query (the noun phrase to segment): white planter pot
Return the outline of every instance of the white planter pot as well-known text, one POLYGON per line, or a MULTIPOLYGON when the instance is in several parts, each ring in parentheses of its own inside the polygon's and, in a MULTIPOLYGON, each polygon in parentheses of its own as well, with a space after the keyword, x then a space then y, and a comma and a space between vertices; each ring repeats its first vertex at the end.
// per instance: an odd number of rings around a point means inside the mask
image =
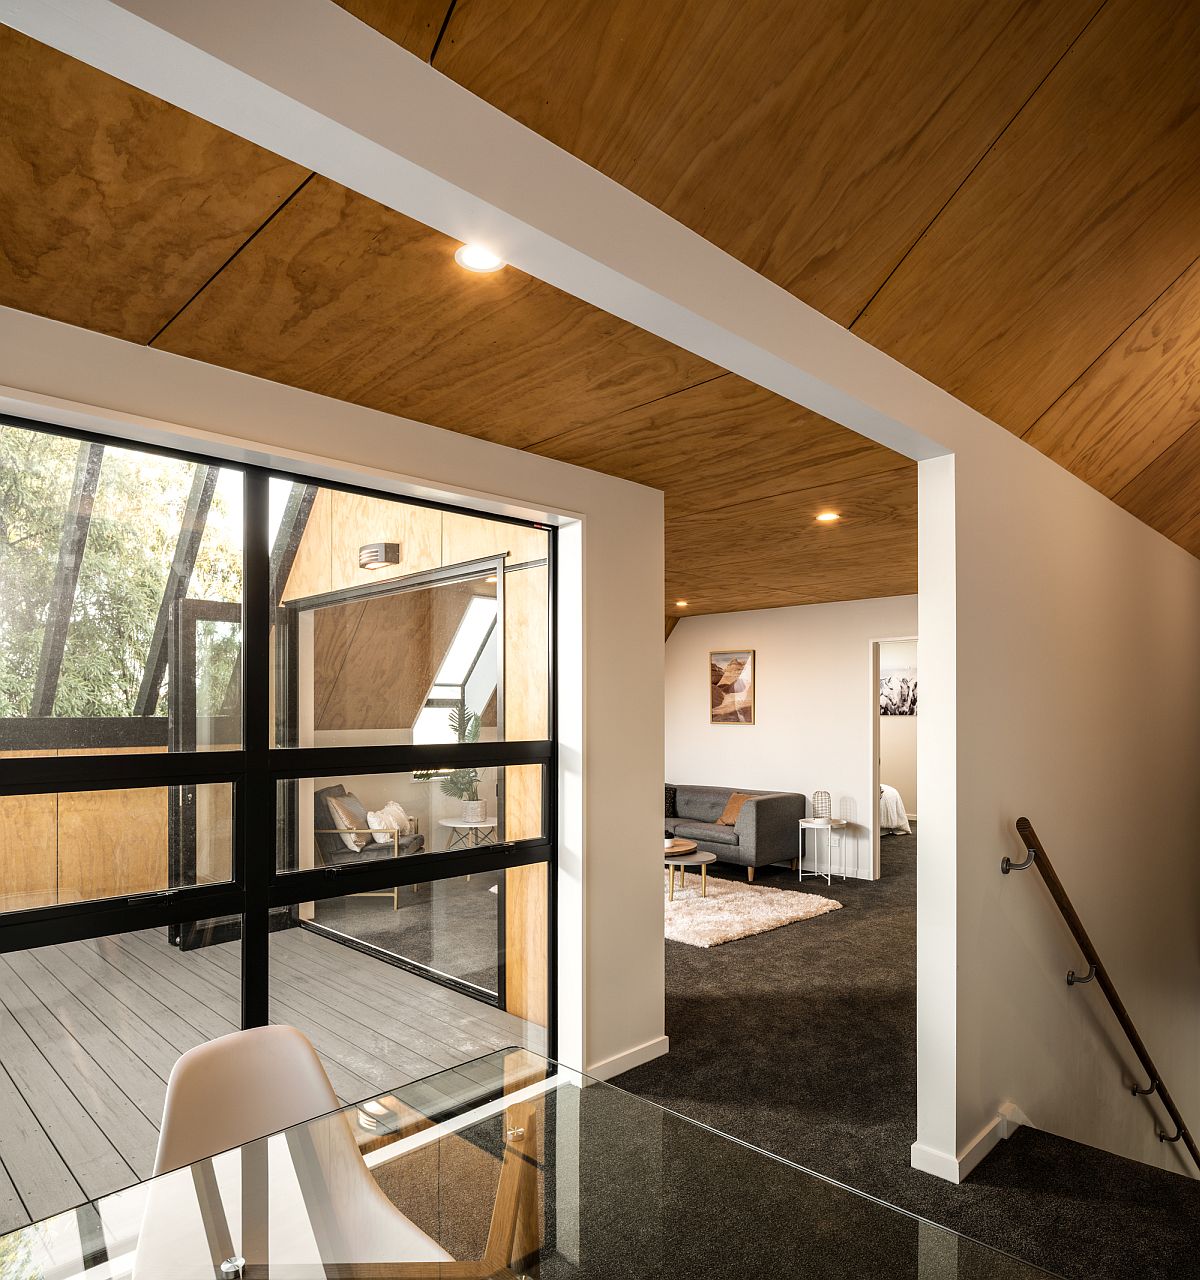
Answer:
POLYGON ((463 800, 462 805, 462 817, 464 822, 472 823, 486 821, 486 802, 482 800, 463 800))

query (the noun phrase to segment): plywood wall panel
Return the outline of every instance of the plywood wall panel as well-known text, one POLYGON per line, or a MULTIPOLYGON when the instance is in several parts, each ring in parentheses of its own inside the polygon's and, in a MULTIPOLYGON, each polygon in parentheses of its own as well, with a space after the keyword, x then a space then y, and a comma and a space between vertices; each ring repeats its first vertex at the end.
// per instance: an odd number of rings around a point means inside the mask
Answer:
POLYGON ((549 737, 548 692, 548 566, 505 572, 505 713, 506 737, 510 740, 535 740, 549 737))
POLYGON ((325 593, 333 589, 331 528, 332 491, 319 487, 315 496, 300 544, 281 599, 292 600, 325 593))
MULTIPOLYGON (((53 794, 0 797, 0 911, 19 910, 55 904, 57 900, 57 796, 53 794)), ((43 753, 0 751, 0 760, 43 753)))
POLYGON ((478 584, 467 582, 409 591, 349 605, 334 606, 318 611, 314 632, 318 730, 379 729, 411 730, 472 596, 482 593, 478 584))
POLYGON ((232 787, 226 783, 197 786, 195 807, 196 819, 196 884, 226 883, 233 878, 233 824, 234 816, 232 787))
POLYGON ((438 567, 441 561, 441 511, 414 506, 391 500, 331 490, 331 556, 333 589, 384 581, 438 567), (395 542, 399 544, 400 563, 378 570, 366 570, 359 567, 360 546, 375 542, 395 542))
POLYGON ((455 512, 445 512, 443 518, 443 564, 451 565, 506 553, 506 562, 511 565, 546 559, 549 537, 546 531, 486 519, 455 512))
POLYGON ((548 879, 546 863, 527 866, 508 869, 505 873, 506 957, 505 974, 507 1011, 540 1026, 548 1025, 548 879))
POLYGON ((59 794, 59 901, 66 902, 95 899, 160 890, 168 886, 168 793, 166 788, 147 788, 59 794))

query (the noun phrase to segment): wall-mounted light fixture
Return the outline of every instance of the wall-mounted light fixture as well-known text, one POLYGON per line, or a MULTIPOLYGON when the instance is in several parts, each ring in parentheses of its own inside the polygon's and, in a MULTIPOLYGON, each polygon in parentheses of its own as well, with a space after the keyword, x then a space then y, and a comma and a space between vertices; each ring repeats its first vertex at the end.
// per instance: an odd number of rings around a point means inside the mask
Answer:
POLYGON ((400 545, 395 542, 378 542, 361 546, 359 550, 359 567, 366 570, 378 570, 390 565, 398 565, 400 561, 400 545))

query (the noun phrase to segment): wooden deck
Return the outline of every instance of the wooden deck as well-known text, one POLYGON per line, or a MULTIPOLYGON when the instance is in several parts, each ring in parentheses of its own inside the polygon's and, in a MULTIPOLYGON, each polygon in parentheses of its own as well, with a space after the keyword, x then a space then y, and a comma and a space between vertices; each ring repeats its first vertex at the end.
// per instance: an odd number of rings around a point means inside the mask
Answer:
MULTIPOLYGON (((168 1074, 180 1052, 240 1027, 240 946, 230 943, 180 953, 160 929, 0 956, 0 1234, 150 1177, 168 1074)), ((293 929, 271 935, 271 1020, 296 1025, 311 1038, 342 1101, 355 1101, 456 1066, 511 1044, 544 1050, 540 1028, 306 930, 293 929)), ((444 1094, 453 1090, 453 1076, 430 1085, 444 1094)))

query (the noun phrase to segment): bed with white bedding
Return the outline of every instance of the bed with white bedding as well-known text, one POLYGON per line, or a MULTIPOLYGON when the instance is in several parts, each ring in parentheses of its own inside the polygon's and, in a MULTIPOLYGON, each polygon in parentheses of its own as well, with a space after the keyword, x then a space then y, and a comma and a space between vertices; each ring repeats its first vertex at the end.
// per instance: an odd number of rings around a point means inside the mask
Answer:
POLYGON ((881 834, 912 834, 904 803, 897 788, 881 783, 879 805, 881 834))

